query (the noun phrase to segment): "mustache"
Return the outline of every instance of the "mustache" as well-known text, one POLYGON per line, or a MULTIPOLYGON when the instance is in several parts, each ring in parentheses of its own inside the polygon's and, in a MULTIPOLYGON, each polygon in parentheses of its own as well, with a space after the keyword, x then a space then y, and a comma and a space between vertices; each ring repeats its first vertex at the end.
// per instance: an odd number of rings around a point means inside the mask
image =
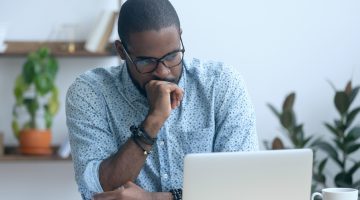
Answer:
POLYGON ((141 86, 137 83, 135 85, 143 96, 147 97, 147 94, 144 88, 145 88, 145 85, 149 82, 153 80, 159 81, 163 81, 170 82, 175 84, 179 84, 178 83, 175 78, 163 78, 153 77, 152 79, 145 83, 144 83, 143 87, 139 87, 141 86))
POLYGON ((177 83, 176 79, 172 78, 165 78, 161 79, 161 78, 156 77, 151 80, 161 81, 164 81, 173 83, 177 84, 177 83))

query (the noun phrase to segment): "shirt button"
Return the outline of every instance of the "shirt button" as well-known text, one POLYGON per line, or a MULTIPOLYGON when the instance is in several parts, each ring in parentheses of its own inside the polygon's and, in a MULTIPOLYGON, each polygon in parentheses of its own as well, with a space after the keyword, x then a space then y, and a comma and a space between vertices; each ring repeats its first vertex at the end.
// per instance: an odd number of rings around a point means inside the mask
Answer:
POLYGON ((167 179, 168 178, 168 174, 165 173, 163 176, 164 179, 167 179))
POLYGON ((162 139, 159 143, 160 146, 163 146, 165 143, 162 139))

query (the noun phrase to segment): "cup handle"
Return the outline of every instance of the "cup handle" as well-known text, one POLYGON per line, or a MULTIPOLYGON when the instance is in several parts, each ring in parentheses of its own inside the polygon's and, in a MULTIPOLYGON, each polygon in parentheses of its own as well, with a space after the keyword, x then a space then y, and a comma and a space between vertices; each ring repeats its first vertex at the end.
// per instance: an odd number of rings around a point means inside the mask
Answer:
POLYGON ((312 194, 311 200, 315 200, 313 199, 317 196, 321 196, 319 197, 323 198, 322 194, 318 192, 316 192, 312 194))

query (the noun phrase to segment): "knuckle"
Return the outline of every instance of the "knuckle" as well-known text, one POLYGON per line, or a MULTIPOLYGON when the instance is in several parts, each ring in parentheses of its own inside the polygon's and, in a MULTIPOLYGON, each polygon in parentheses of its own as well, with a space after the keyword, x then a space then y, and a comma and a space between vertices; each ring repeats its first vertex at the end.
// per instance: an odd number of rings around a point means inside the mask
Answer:
POLYGON ((157 88, 161 90, 164 90, 168 87, 164 84, 160 84, 156 86, 158 87, 157 88))
POLYGON ((115 197, 116 195, 116 199, 122 199, 123 195, 123 191, 121 190, 120 190, 116 193, 115 197))

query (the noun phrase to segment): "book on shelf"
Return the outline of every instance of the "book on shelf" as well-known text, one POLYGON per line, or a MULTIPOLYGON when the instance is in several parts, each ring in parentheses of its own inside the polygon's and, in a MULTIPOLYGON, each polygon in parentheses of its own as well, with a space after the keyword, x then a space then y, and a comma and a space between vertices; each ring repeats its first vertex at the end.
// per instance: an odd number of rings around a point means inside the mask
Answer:
POLYGON ((85 49, 90 52, 104 52, 114 27, 114 24, 117 18, 118 14, 118 12, 110 11, 111 10, 106 10, 102 12, 88 38, 85 43, 85 49))

